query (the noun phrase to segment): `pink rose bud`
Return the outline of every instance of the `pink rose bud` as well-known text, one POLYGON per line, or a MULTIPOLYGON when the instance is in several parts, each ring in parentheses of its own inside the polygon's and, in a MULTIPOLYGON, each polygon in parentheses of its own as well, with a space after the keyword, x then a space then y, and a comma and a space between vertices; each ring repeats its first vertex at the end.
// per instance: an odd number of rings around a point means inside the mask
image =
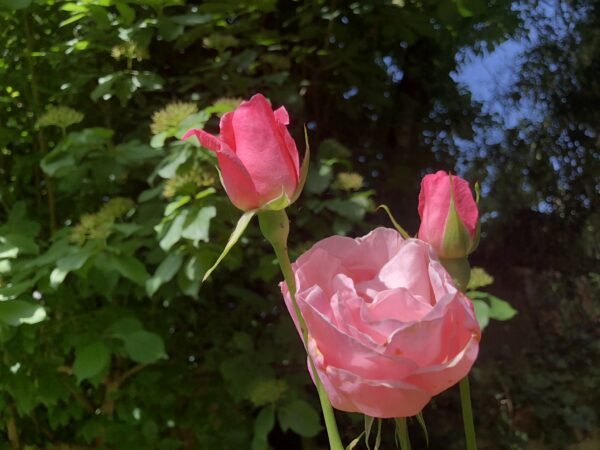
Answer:
MULTIPOLYGON (((308 350, 321 381, 333 406, 340 410, 384 418, 413 416, 421 411, 431 398, 458 382, 468 373, 477 357, 481 332, 470 300, 455 287, 451 278, 439 261, 431 246, 418 239, 403 239, 396 230, 379 228, 359 239, 337 236, 327 238, 317 243, 293 264, 297 290, 296 299, 307 326, 309 336, 308 350)), ((286 283, 280 283, 282 292, 288 309, 300 332, 293 304, 286 283)))
POLYGON ((300 173, 298 149, 287 128, 289 117, 287 111, 283 106, 273 111, 270 104, 262 94, 256 94, 249 101, 245 101, 234 111, 223 115, 220 122, 220 136, 216 137, 200 129, 191 129, 183 136, 184 140, 195 134, 202 145, 216 153, 224 187, 229 197, 235 206, 244 211, 248 211, 262 208, 281 209, 289 205, 298 194, 300 173))
POLYGON ((478 225, 479 215, 478 208, 470 188, 468 182, 458 176, 450 175, 443 171, 438 171, 437 173, 427 175, 422 179, 418 210, 421 222, 418 234, 418 238, 432 245, 440 258, 447 259, 464 258, 474 251, 479 241, 479 229, 478 225))

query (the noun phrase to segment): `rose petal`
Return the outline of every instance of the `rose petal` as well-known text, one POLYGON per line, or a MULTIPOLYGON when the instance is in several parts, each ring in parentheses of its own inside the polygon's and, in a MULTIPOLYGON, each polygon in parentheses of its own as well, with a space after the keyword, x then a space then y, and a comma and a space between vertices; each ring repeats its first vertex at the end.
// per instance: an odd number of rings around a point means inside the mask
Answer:
POLYGON ((196 136, 198 140, 202 146, 208 149, 216 152, 220 150, 221 146, 221 141, 216 137, 208 133, 201 129, 190 129, 183 135, 182 140, 186 140, 192 136, 196 136))
POLYGON ((352 372, 332 366, 323 367, 317 365, 317 372, 327 392, 333 407, 346 412, 359 412, 369 416, 383 418, 406 417, 413 416, 419 413, 431 399, 431 394, 427 391, 409 383, 393 380, 373 380, 361 377, 352 372))
POLYGON ((406 379, 407 382, 412 383, 436 395, 451 387, 458 382, 468 374, 477 357, 479 348, 479 341, 478 337, 474 335, 469 340, 462 351, 457 354, 453 359, 443 364, 428 366, 416 371, 406 379))
POLYGON ((260 198, 265 202, 281 195, 282 186, 289 197, 293 197, 298 181, 298 169, 293 162, 270 105, 264 96, 257 94, 248 101, 243 103, 234 111, 231 124, 235 137, 235 153, 240 159, 250 174, 260 198))
POLYGON ((248 211, 259 207, 259 198, 251 177, 242 163, 232 151, 224 147, 222 150, 217 152, 217 156, 224 187, 229 197, 236 207, 244 211, 248 211))
POLYGON ((277 109, 274 112, 275 119, 281 124, 284 125, 288 125, 289 123, 289 116, 285 107, 283 106, 282 106, 277 109))
POLYGON ((234 116, 234 112, 226 112, 222 117, 220 123, 220 130, 221 138, 228 146, 232 152, 236 153, 236 147, 235 134, 233 128, 232 121, 234 116))
POLYGON ((318 344, 319 351, 323 356, 325 365, 329 365, 348 370, 357 375, 375 379, 386 379, 391 372, 400 380, 418 368, 414 362, 404 358, 393 358, 377 352, 374 348, 369 348, 350 336, 344 333, 335 326, 330 318, 322 314, 310 304, 305 302, 298 303, 308 327, 309 334, 318 344))

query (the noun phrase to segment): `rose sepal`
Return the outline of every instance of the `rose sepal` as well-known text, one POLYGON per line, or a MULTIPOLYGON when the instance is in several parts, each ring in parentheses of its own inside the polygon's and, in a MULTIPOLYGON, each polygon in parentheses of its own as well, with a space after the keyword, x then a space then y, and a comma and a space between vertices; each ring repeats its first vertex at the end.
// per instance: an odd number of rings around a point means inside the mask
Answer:
POLYGON ((222 252, 212 267, 208 269, 205 273, 201 282, 205 282, 209 278, 212 273, 218 266, 227 255, 241 237, 246 229, 251 220, 257 212, 256 210, 252 210, 244 212, 237 222, 236 226, 231 234, 227 243, 222 252))
POLYGON ((305 185, 307 178, 309 168, 310 158, 310 148, 309 144, 307 130, 304 126, 305 147, 305 151, 304 158, 300 170, 299 177, 298 186, 291 199, 290 204, 295 202, 299 197, 305 185))

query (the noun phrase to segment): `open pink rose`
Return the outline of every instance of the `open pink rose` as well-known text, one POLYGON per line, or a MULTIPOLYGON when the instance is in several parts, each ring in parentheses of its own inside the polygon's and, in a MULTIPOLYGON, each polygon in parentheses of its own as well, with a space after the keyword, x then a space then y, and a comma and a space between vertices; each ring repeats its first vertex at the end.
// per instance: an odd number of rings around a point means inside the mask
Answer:
POLYGON ((418 210, 421 221, 418 237, 432 245, 440 258, 452 259, 465 257, 475 250, 479 240, 478 231, 479 212, 468 182, 458 176, 450 175, 443 171, 439 171, 434 174, 428 174, 422 179, 418 210))
MULTIPOLYGON (((405 240, 394 229, 379 228, 360 239, 336 236, 321 240, 293 264, 297 288, 297 301, 307 325, 309 336, 308 349, 323 384, 334 407, 343 411, 364 413, 370 416, 385 418, 410 416, 419 413, 432 397, 455 384, 468 373, 478 354, 480 331, 471 302, 454 287, 452 280, 427 243, 414 239, 405 240)), ((289 312, 299 326, 286 284, 282 282, 281 287, 289 312)))
POLYGON ((220 122, 220 137, 216 137, 200 129, 191 129, 183 136, 183 140, 195 135, 203 146, 216 152, 224 186, 229 197, 236 207, 244 211, 258 209, 279 198, 284 208, 295 197, 299 188, 299 179, 300 175, 298 150, 286 127, 290 121, 285 107, 281 107, 274 111, 265 97, 261 94, 256 94, 248 101, 243 102, 235 111, 223 115, 220 122))

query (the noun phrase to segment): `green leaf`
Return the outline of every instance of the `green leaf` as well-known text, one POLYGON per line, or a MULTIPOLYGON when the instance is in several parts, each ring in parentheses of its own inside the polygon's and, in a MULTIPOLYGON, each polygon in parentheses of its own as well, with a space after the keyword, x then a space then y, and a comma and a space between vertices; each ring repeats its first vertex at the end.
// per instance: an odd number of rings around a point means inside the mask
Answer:
POLYGON ((181 266, 182 265, 184 254, 177 252, 178 253, 173 252, 168 254, 166 258, 161 262, 153 276, 146 281, 146 290, 149 296, 154 295, 159 288, 164 284, 170 281, 175 275, 181 266))
POLYGON ((209 22, 212 20, 213 16, 209 14, 187 14, 183 15, 171 16, 170 19, 175 23, 188 26, 201 25, 209 22))
POLYGON ((275 415, 273 406, 269 406, 262 409, 257 416, 254 422, 254 434, 251 446, 251 450, 269 450, 268 440, 268 436, 275 424, 275 415))
POLYGON ((240 218, 237 223, 235 228, 230 237, 223 251, 214 264, 206 272, 203 278, 203 282, 207 280, 211 274, 218 266, 225 257, 237 242, 240 238, 250 222, 252 218, 256 213, 256 211, 246 211, 240 218))
POLYGON ((326 208, 347 219, 355 223, 360 222, 364 217, 366 210, 359 202, 350 200, 346 200, 338 198, 332 199, 324 202, 326 208))
POLYGON ((77 379, 77 383, 81 383, 81 381, 94 377, 107 368, 110 362, 110 352, 107 346, 101 341, 97 341, 84 347, 78 348, 76 352, 75 359, 73 367, 73 371, 77 379))
POLYGON ((302 437, 313 437, 317 435, 321 429, 319 413, 309 404, 305 400, 296 399, 282 406, 278 411, 278 419, 280 426, 283 431, 290 429, 302 437))
POLYGON ((154 148, 162 148, 167 137, 167 133, 165 132, 161 132, 153 136, 150 142, 150 146, 154 148))
POLYGON ((481 287, 490 285, 494 282, 494 278, 486 272, 483 268, 477 267, 472 267, 471 272, 470 279, 466 290, 475 290, 481 287))
POLYGON ((0 301, 0 321, 9 325, 16 326, 23 324, 34 324, 40 322, 46 318, 46 312, 43 307, 37 304, 19 300, 8 300, 6 301, 0 301))
POLYGON ((195 198, 196 200, 200 200, 205 198, 216 193, 216 189, 210 187, 208 188, 203 190, 196 194, 195 198))
POLYGON ((175 40, 178 37, 184 32, 184 25, 172 21, 169 17, 163 16, 158 19, 157 24, 158 30, 161 36, 168 42, 175 40))
POLYGON ((486 3, 482 0, 454 0, 456 4, 458 11, 462 17, 472 17, 480 14, 486 11, 486 3))
POLYGON ((468 291, 467 296, 472 299, 475 305, 475 301, 487 302, 488 309, 487 313, 490 319, 505 321, 511 319, 517 312, 509 303, 497 297, 486 292, 478 291, 468 291))
POLYGON ((116 3, 116 7, 119 13, 122 18, 125 25, 131 25, 135 19, 135 10, 123 2, 116 3))
POLYGON ((37 280, 35 279, 26 279, 28 280, 13 284, 9 284, 0 288, 0 301, 12 300, 16 298, 25 292, 32 288, 37 280))
POLYGON ((43 157, 40 162, 40 166, 43 172, 52 177, 59 177, 65 175, 75 168, 76 160, 73 154, 66 152, 59 148, 57 148, 43 157))
POLYGON ((183 146, 185 147, 180 147, 180 149, 168 155, 159 166, 157 173, 161 178, 168 179, 173 178, 176 174, 178 168, 187 161, 190 154, 187 147, 183 146))
POLYGON ((129 237, 143 228, 142 226, 137 224, 131 223, 119 223, 111 225, 111 228, 116 231, 125 236, 125 237, 129 237))
POLYGON ((133 360, 139 363, 148 364, 158 361, 160 359, 166 359, 167 356, 165 352, 164 343, 161 337, 154 333, 143 330, 138 331, 121 336, 121 338, 124 342, 126 351, 131 358, 133 360))
POLYGON ((114 73, 98 78, 98 84, 90 94, 90 98, 95 101, 106 95, 110 95, 112 90, 113 84, 122 76, 118 73, 114 73))
POLYGON ((134 282, 139 285, 144 286, 149 277, 149 275, 143 263, 133 256, 125 254, 111 254, 109 256, 109 261, 118 272, 124 277, 134 282))
POLYGON ((333 172, 331 166, 323 164, 319 166, 315 167, 311 167, 308 172, 305 189, 310 193, 315 194, 320 194, 324 192, 330 185, 333 178, 333 172))
POLYGON ((69 254, 59 259, 56 264, 56 268, 52 272, 50 276, 50 285, 55 288, 63 282, 68 273, 81 269, 94 253, 96 249, 96 247, 94 243, 90 241, 83 248, 75 247, 71 247, 71 250, 69 254))
POLYGON ((200 241, 209 242, 209 228, 211 219, 216 216, 216 208, 213 206, 208 206, 190 211, 181 236, 192 241, 196 247, 200 241))
POLYGON ((169 216, 171 215, 180 208, 185 205, 191 201, 191 196, 187 195, 180 197, 176 200, 168 204, 166 208, 165 207, 164 217, 169 216))
POLYGON ((38 253, 39 248, 32 237, 19 234, 8 234, 0 237, 0 258, 4 258, 15 257, 20 254, 25 254, 34 255, 38 253), (9 255, 14 254, 14 257, 9 255))
POLYGON ((160 247, 165 251, 168 251, 181 239, 184 225, 189 211, 185 210, 175 216, 175 217, 168 225, 168 230, 162 238, 159 243, 160 247))
POLYGON ((510 319, 516 315, 517 311, 507 302, 490 294, 489 298, 490 306, 490 313, 489 311, 490 318, 501 321, 505 321, 510 319))
POLYGON ((9 9, 16 10, 24 9, 30 6, 32 2, 32 0, 0 0, 0 5, 9 9))
POLYGON ((472 300, 477 320, 482 331, 486 327, 489 322, 490 314, 490 309, 488 305, 485 301, 481 300, 474 299, 472 300))
POLYGON ((108 328, 107 333, 109 336, 121 338, 132 333, 143 330, 142 324, 137 318, 133 317, 128 317, 120 319, 108 328))
POLYGON ((144 191, 139 195, 138 200, 139 203, 143 203, 148 201, 157 197, 161 194, 164 189, 164 185, 161 183, 156 186, 147 190, 144 191))

